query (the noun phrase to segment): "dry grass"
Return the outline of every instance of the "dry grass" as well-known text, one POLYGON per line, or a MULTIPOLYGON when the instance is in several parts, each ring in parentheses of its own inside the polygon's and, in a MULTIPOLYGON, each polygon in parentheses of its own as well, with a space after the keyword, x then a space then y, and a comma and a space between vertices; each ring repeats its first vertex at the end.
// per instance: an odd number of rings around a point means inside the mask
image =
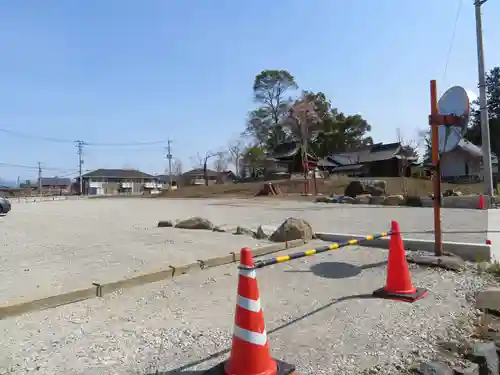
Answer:
MULTIPOLYGON (((176 190, 162 193, 161 197, 174 198, 209 198, 234 196, 241 197, 254 197, 262 187, 265 182, 252 182, 250 183, 227 184, 206 186, 196 186, 182 187, 176 190)), ((355 179, 344 177, 332 177, 327 180, 317 180, 318 193, 327 195, 334 194, 342 195, 347 185, 355 179)), ((432 182, 428 180, 410 178, 406 178, 405 182, 407 189, 407 194, 414 196, 427 196, 432 190, 432 182)), ((298 196, 303 190, 303 180, 281 180, 272 182, 279 185, 284 195, 298 196)), ((458 190, 465 194, 474 194, 482 192, 482 184, 454 184, 442 183, 442 190, 452 189, 458 190)), ((383 178, 387 183, 387 194, 403 194, 403 178, 383 178)))

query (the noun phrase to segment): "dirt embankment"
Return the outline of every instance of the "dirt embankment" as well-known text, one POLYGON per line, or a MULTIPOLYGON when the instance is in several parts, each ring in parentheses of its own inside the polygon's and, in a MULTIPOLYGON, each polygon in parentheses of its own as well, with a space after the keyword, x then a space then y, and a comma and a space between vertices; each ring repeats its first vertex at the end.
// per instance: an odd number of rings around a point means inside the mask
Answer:
MULTIPOLYGON (((173 191, 166 191, 161 194, 161 197, 170 198, 211 198, 219 196, 228 196, 253 197, 262 189, 264 182, 259 182, 228 184, 205 186, 194 186, 182 187, 173 191)), ((387 194, 404 194, 406 185, 406 194, 416 196, 426 196, 433 190, 431 181, 427 180, 410 178, 381 178, 379 179, 387 181, 387 194)), ((317 179, 317 192, 326 195, 335 194, 342 195, 347 185, 355 179, 351 178, 343 178, 333 177, 326 180, 317 179)), ((303 180, 279 180, 271 183, 279 185, 280 189, 285 196, 296 196, 303 192, 304 186, 303 180)), ((461 191, 464 194, 473 194, 482 192, 483 188, 482 184, 454 184, 442 183, 442 190, 452 189, 461 191)))

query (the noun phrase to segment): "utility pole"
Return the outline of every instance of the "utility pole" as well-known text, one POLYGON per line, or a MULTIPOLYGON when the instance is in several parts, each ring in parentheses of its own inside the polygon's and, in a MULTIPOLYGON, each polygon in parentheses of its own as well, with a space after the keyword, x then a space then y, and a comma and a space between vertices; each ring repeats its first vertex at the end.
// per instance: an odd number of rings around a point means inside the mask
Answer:
POLYGON ((475 6, 476 29, 477 43, 478 67, 480 116, 482 141, 483 161, 484 193, 492 198, 494 194, 492 176, 491 153, 490 133, 489 126, 488 110, 486 94, 485 71, 482 26, 481 6, 488 0, 475 0, 474 4, 475 6))
POLYGON ((42 194, 42 171, 41 162, 38 162, 38 190, 40 197, 42 194))
POLYGON ((82 169, 84 162, 82 156, 83 158, 83 147, 85 143, 85 142, 81 140, 77 140, 76 142, 75 140, 77 147, 77 151, 79 162, 78 161, 79 167, 79 191, 80 195, 83 195, 83 186, 82 169))
POLYGON ((172 175, 172 160, 171 145, 172 141, 168 139, 166 151, 168 151, 167 152, 166 156, 168 160, 169 178, 169 188, 171 191, 173 182, 172 175))

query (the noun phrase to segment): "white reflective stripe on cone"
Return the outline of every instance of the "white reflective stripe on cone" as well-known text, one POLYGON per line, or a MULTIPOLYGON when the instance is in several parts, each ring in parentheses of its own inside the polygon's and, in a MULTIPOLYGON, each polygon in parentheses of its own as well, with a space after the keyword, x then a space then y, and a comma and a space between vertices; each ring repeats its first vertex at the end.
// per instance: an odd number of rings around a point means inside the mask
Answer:
POLYGON ((253 270, 240 269, 239 272, 240 275, 243 276, 254 279, 256 279, 256 272, 257 271, 253 270))
POLYGON ((253 332, 242 328, 235 325, 234 330, 234 336, 237 337, 242 340, 255 345, 264 346, 267 342, 267 336, 266 332, 260 333, 253 332))
POLYGON ((256 312, 256 313, 261 311, 261 306, 260 299, 258 300, 254 300, 243 297, 239 295, 237 297, 237 303, 240 307, 249 311, 256 312))

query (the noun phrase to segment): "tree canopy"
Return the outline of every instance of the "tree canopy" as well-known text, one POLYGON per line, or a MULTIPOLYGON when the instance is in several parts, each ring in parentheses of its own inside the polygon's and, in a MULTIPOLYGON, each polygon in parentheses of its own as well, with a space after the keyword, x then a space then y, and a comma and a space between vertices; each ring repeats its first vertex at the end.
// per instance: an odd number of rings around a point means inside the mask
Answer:
MULTIPOLYGON (((491 71, 487 73, 486 78, 487 105, 488 109, 491 147, 492 152, 496 154, 497 156, 500 155, 500 67, 494 67, 491 71)), ((471 116, 471 124, 464 137, 476 145, 481 145, 481 129, 479 104, 476 100, 473 107, 475 107, 471 116)))
POLYGON ((307 141, 309 150, 318 157, 324 157, 333 152, 340 152, 362 145, 372 144, 374 140, 366 134, 371 131, 371 126, 360 114, 346 115, 337 108, 333 107, 330 101, 323 92, 300 91, 293 75, 285 70, 264 70, 255 77, 253 88, 253 97, 257 107, 249 113, 245 132, 252 140, 251 148, 252 154, 256 155, 256 148, 260 149, 259 155, 270 152, 280 144, 286 141, 307 141))

